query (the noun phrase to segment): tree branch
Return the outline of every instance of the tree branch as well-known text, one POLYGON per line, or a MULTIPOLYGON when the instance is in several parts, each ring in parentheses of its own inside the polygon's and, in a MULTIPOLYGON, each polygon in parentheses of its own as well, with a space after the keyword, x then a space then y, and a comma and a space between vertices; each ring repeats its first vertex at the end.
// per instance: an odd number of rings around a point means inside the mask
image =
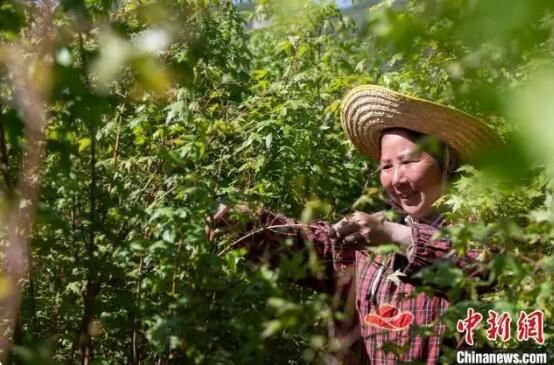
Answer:
POLYGON ((9 168, 9 158, 6 145, 5 138, 4 124, 0 122, 0 170, 3 177, 6 188, 7 195, 10 196, 13 192, 13 188, 10 175, 9 168))

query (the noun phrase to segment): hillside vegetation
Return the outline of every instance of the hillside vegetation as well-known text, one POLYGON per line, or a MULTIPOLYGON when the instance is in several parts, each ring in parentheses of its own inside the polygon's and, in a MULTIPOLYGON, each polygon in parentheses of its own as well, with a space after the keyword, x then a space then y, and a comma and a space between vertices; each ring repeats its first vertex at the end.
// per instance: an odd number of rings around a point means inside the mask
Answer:
MULTIPOLYGON (((375 165, 353 150, 341 128, 338 115, 341 98, 350 87, 370 82, 460 108, 489 122, 506 141, 505 146, 482 159, 479 171, 466 166, 441 203, 453 225, 448 231, 459 253, 473 246, 495 246, 498 252, 485 260, 497 289, 488 295, 477 295, 478 282, 445 264, 429 269, 422 280, 447 284, 453 304, 446 319, 450 334, 469 305, 484 313, 490 308, 511 313, 515 321, 518 311, 544 310, 546 343, 539 347, 532 341, 488 344, 502 347, 527 346, 553 354, 552 334, 554 206, 552 191, 554 112, 552 103, 554 26, 554 9, 543 0, 413 0, 394 5, 387 1, 355 15, 364 19, 362 27, 329 2, 257 0, 253 15, 272 20, 267 28, 250 30, 245 26, 252 15, 238 10, 230 1, 210 0, 45 0, 32 2, 4 1, 0 7, 0 192, 2 267, 0 279, 2 364, 322 364, 336 346, 328 337, 341 313, 330 296, 297 286, 296 280, 322 271, 315 260, 305 264, 300 254, 290 256, 276 268, 252 265, 245 258, 246 250, 225 250, 239 235, 238 228, 225 233, 207 234, 208 219, 222 202, 232 205, 247 202, 306 221, 319 217, 332 222, 355 210, 374 212, 384 208, 375 165)), ((487 342, 483 327, 475 335, 479 346, 487 342)), ((445 347, 444 363, 452 363, 453 352, 445 347)))

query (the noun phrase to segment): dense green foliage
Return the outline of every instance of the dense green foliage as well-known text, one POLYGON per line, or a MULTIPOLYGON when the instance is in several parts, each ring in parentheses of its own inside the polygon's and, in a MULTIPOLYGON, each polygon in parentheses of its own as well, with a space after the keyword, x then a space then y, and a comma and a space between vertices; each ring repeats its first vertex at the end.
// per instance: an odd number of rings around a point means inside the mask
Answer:
MULTIPOLYGON (((501 250, 488 262, 492 278, 498 282, 496 292, 477 297, 478 282, 464 278, 460 270, 440 265, 423 274, 424 279, 449 283, 453 300, 464 287, 471 297, 453 306, 448 321, 450 332, 468 305, 512 311, 542 309, 546 316, 546 347, 553 358, 552 322, 554 209, 552 186, 554 119, 549 86, 553 82, 554 10, 541 0, 436 0, 383 3, 366 11, 361 26, 343 15, 332 3, 258 0, 252 12, 240 12, 230 1, 66 0, 58 2, 7 2, 0 5, 2 44, 12 44, 18 36, 29 42, 24 55, 54 43, 40 70, 27 66, 47 91, 48 127, 41 191, 31 244, 32 270, 23 287, 23 302, 14 339, 13 361, 20 363, 241 364, 274 363, 278 364, 321 363, 332 346, 326 336, 336 313, 330 297, 297 286, 290 281, 306 271, 294 255, 275 270, 250 265, 244 258, 244 249, 217 255, 238 236, 236 231, 214 238, 206 234, 206 218, 216 210, 219 202, 251 202, 304 220, 320 217, 333 221, 352 210, 376 211, 382 208, 374 166, 352 149, 341 130, 338 115, 341 96, 353 85, 374 83, 462 108, 487 120, 509 141, 504 150, 483 159, 483 172, 466 168, 442 203, 455 225, 449 230, 459 251, 471 245, 492 245, 501 250), (52 34, 40 33, 42 18, 36 14, 51 14, 52 34), (271 20, 266 28, 251 29, 246 22, 251 18, 271 20)), ((25 155, 24 118, 17 106, 13 77, 5 71, 0 75, 1 209, 8 210, 17 193, 17 175, 25 155)))

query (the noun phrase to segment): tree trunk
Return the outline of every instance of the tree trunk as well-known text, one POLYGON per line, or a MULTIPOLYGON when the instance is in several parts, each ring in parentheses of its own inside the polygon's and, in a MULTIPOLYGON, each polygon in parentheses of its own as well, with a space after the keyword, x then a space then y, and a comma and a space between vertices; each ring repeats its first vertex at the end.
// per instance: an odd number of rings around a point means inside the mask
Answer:
POLYGON ((143 268, 144 260, 143 256, 140 257, 139 266, 137 284, 136 289, 135 308, 132 315, 132 320, 133 326, 131 336, 131 365, 141 365, 141 358, 140 353, 138 347, 138 342, 140 338, 140 322, 138 318, 140 305, 141 295, 142 272, 143 268))

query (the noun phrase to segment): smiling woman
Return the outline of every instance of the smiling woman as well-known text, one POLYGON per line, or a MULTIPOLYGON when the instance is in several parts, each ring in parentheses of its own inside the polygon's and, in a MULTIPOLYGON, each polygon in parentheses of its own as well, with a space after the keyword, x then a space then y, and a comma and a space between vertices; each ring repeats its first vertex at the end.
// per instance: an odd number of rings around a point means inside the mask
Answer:
MULTIPOLYGON (((475 160, 481 152, 493 147, 500 142, 489 127, 473 117, 454 109, 423 100, 407 96, 373 85, 364 85, 354 89, 343 99, 341 118, 346 134, 359 152, 380 163, 380 182, 401 217, 395 221, 386 220, 382 214, 355 212, 332 225, 321 220, 305 226, 294 220, 263 210, 257 214, 258 229, 238 240, 248 248, 248 258, 259 261, 262 256, 275 265, 283 251, 282 238, 293 239, 292 250, 305 250, 306 242, 311 242, 328 275, 322 280, 305 280, 302 284, 329 292, 350 292, 346 297, 355 298, 354 308, 344 310, 355 314, 352 320, 343 322, 341 327, 343 349, 347 352, 340 361, 350 364, 392 364, 416 361, 432 364, 438 363, 446 331, 442 318, 450 303, 442 288, 437 288, 436 295, 429 295, 416 288, 422 283, 413 275, 436 262, 449 263, 463 270, 468 277, 484 274, 477 260, 480 252, 468 249, 466 256, 457 256, 446 238, 436 239, 435 234, 447 224, 433 205, 444 192, 448 178, 457 165, 458 158, 467 163, 475 160), (386 243, 393 243, 398 246, 398 253, 374 255, 371 248, 386 243), (287 231, 276 232, 274 227, 288 227, 287 231), (360 346, 355 346, 353 339, 359 339, 360 346)), ((219 220, 225 220, 225 214, 217 214, 219 220)))
MULTIPOLYGON (((392 201, 406 213, 415 218, 422 218, 431 214, 433 203, 440 197, 445 186, 444 180, 447 175, 448 162, 442 163, 446 166, 441 168, 440 158, 432 156, 430 152, 422 151, 418 145, 418 140, 422 140, 421 135, 406 129, 398 128, 394 128, 383 131, 381 139, 380 174, 380 181, 383 187, 390 196, 392 201), (441 169, 446 169, 444 173, 441 169)), ((449 148, 444 145, 444 149, 449 148)))

